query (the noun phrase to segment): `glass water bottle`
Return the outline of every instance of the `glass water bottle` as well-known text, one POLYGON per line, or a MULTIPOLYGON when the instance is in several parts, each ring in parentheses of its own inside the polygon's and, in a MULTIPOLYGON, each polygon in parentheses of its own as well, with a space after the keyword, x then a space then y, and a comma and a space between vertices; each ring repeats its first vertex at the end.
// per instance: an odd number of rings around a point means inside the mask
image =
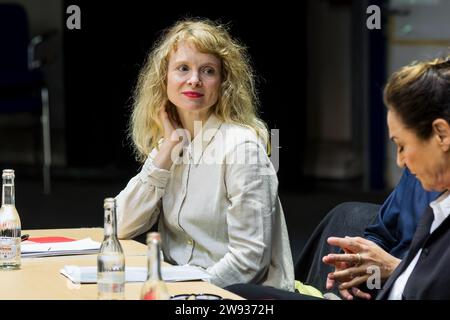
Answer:
POLYGON ((161 255, 160 257, 161 239, 160 234, 156 232, 152 232, 147 234, 148 256, 148 260, 147 279, 142 288, 141 293, 141 300, 167 300, 170 298, 167 287, 161 276, 161 255))
POLYGON ((15 177, 14 170, 10 169, 4 169, 2 175, 3 182, 2 185, 2 205, 0 209, 0 270, 11 269, 19 269, 21 264, 21 251, 20 247, 21 243, 21 223, 20 218, 15 206, 15 198, 14 181, 15 177))
POLYGON ((122 247, 117 237, 116 216, 116 204, 114 198, 106 198, 104 201, 104 237, 97 260, 97 275, 98 299, 107 300, 119 300, 124 299, 125 287, 125 258, 122 247))

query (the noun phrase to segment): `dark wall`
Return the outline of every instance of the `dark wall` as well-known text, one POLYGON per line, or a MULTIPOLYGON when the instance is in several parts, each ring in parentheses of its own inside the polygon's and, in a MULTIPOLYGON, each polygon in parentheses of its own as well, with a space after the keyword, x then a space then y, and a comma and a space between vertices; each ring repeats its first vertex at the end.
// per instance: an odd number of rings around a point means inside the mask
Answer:
POLYGON ((221 2, 201 1, 176 3, 172 1, 158 2, 157 8, 151 1, 102 2, 98 1, 65 1, 64 10, 71 4, 79 4, 81 11, 81 30, 69 30, 65 28, 64 43, 66 98, 66 128, 68 165, 76 167, 103 167, 111 165, 126 169, 137 167, 126 139, 126 127, 130 112, 132 90, 140 68, 149 49, 161 30, 169 26, 179 18, 187 16, 201 16, 231 24, 231 33, 247 45, 259 78, 259 88, 262 105, 261 115, 271 128, 280 129, 280 165, 279 175, 281 186, 296 186, 301 178, 301 164, 305 123, 306 95, 306 8, 301 9, 301 4, 256 5, 246 5, 247 9, 241 7, 241 2, 221 2))

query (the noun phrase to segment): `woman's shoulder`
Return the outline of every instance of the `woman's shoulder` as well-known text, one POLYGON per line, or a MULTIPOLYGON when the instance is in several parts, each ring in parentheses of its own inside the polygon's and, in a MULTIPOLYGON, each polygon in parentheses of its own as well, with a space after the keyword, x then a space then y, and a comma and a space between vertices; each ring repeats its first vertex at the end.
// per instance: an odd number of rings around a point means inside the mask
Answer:
POLYGON ((232 123, 228 123, 224 122, 221 127, 220 131, 223 137, 228 141, 233 141, 237 143, 253 142, 257 143, 261 143, 262 141, 261 137, 258 136, 257 132, 253 129, 249 127, 242 125, 232 123))
POLYGON ((260 153, 266 153, 266 145, 261 137, 259 137, 256 131, 251 128, 241 125, 230 123, 226 123, 224 122, 221 126, 219 131, 215 138, 216 142, 220 141, 221 147, 225 152, 225 154, 231 153, 235 153, 244 154, 255 152, 260 153))

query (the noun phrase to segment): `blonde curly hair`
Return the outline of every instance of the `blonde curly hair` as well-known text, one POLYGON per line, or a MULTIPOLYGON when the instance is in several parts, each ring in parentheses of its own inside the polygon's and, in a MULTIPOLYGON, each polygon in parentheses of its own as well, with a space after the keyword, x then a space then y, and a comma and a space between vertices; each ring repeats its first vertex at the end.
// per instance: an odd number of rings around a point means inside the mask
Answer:
MULTIPOLYGON (((222 62, 222 81, 218 101, 212 108, 212 112, 222 121, 247 127, 253 129, 260 138, 267 144, 269 139, 266 124, 257 116, 258 98, 256 92, 254 76, 246 48, 230 36, 226 26, 204 19, 188 19, 177 22, 164 32, 160 39, 156 42, 149 54, 146 62, 140 73, 134 94, 133 110, 129 127, 129 135, 133 142, 137 160, 144 162, 151 150, 158 147, 158 142, 163 137, 164 131, 158 115, 163 102, 167 100, 167 74, 169 58, 172 51, 177 49, 178 44, 183 41, 193 44, 200 52, 216 55, 222 62)), ((176 113, 174 106, 170 106, 169 113, 176 113)))

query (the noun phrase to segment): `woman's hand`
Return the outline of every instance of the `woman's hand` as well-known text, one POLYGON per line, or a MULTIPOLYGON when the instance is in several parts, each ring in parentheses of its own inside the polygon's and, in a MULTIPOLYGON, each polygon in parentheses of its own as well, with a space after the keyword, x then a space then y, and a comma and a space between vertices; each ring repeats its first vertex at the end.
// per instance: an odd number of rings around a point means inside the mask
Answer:
POLYGON ((176 129, 179 129, 179 127, 176 123, 169 115, 166 108, 167 108, 167 103, 165 103, 161 108, 159 113, 159 117, 162 123, 164 131, 164 139, 163 143, 167 143, 169 144, 176 145, 179 141, 179 137, 176 133, 176 129))
POLYGON ((347 237, 343 238, 331 237, 327 239, 330 245, 342 247, 344 254, 330 254, 322 258, 324 263, 335 266, 335 271, 329 274, 327 278, 327 288, 330 289, 334 286, 336 281, 340 283, 339 288, 341 295, 346 299, 354 299, 349 290, 355 295, 361 298, 370 299, 370 295, 355 288, 368 280, 374 267, 379 268, 380 281, 383 282, 388 278, 399 264, 401 260, 393 256, 386 252, 373 242, 360 237, 347 237))
POLYGON ((159 148, 159 151, 155 157, 154 161, 154 165, 162 169, 169 170, 173 163, 179 159, 181 151, 183 147, 183 142, 185 142, 185 134, 183 129, 179 127, 173 119, 169 115, 167 111, 167 101, 161 107, 159 114, 159 117, 163 126, 164 134, 162 143, 159 148))
MULTIPOLYGON (((343 289, 339 288, 340 295, 347 300, 352 300, 355 296, 359 298, 369 300, 371 299, 371 295, 363 291, 356 287, 353 287, 348 289, 346 288, 343 289)), ((327 277, 326 284, 326 288, 329 290, 333 288, 336 283, 335 279, 333 277, 333 273, 329 273, 327 277)), ((352 266, 348 264, 343 262, 341 263, 335 263, 335 272, 337 272, 348 269, 352 266)), ((359 277, 356 277, 353 279, 363 282, 367 279, 363 276, 359 277)))

